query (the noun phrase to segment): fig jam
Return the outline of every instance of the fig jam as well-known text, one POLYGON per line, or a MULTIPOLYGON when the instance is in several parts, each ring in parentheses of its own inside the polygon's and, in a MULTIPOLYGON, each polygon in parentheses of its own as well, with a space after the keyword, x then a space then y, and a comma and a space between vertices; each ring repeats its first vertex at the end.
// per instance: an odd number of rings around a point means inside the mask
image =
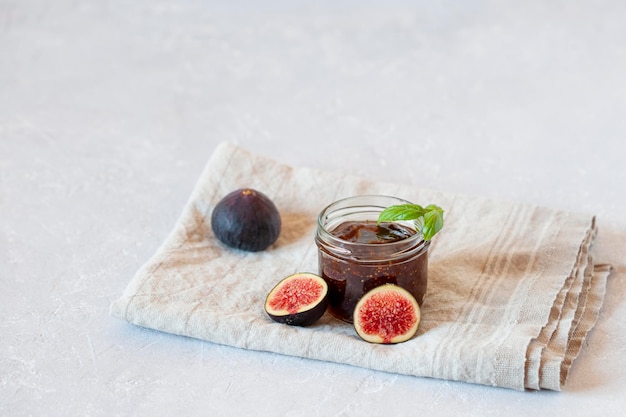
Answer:
MULTIPOLYGON (((410 292, 421 306, 427 287, 428 252, 429 242, 425 242, 410 224, 396 223, 377 223, 375 219, 384 206, 377 211, 362 216, 352 210, 348 215, 331 205, 320 214, 316 239, 320 274, 329 285, 329 311, 336 317, 349 322, 353 321, 354 308, 363 295, 375 287, 390 283, 400 286, 410 292), (333 215, 334 210, 339 214, 333 215)), ((382 196, 351 197, 351 199, 368 199, 386 198, 382 196)), ((362 210, 363 201, 354 201, 355 206, 362 210)), ((345 204, 350 202, 341 200, 337 203, 345 204)))
POLYGON ((346 221, 329 232, 340 239, 350 242, 365 244, 381 244, 393 242, 407 238, 415 234, 416 231, 399 223, 383 222, 379 223, 372 221, 346 221))

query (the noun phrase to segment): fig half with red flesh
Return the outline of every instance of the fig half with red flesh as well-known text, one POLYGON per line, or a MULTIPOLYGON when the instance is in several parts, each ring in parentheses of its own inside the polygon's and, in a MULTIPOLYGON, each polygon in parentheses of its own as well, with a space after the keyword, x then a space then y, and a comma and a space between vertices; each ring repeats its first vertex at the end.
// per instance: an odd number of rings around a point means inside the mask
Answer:
POLYGON ((356 332, 364 340, 373 343, 392 344, 407 341, 415 335, 420 324, 421 316, 420 308, 415 298, 406 290, 394 284, 386 284, 374 288, 368 292, 360 299, 355 308, 353 321, 356 332))
POLYGON ((271 319, 277 322, 297 326, 307 326, 312 324, 320 318, 324 313, 328 305, 328 286, 325 280, 316 274, 301 272, 289 276, 280 281, 269 293, 265 302, 265 310, 271 319))

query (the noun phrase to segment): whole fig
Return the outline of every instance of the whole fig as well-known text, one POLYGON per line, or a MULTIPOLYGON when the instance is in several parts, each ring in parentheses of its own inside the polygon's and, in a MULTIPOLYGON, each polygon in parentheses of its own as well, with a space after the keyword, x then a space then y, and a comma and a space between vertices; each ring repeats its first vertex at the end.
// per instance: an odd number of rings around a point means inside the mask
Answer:
POLYGON ((233 191, 220 200, 213 210, 211 217, 211 226, 215 235, 221 242, 230 247, 253 252, 264 250, 277 240, 281 230, 281 218, 277 208, 270 198, 255 189, 245 188, 233 191))

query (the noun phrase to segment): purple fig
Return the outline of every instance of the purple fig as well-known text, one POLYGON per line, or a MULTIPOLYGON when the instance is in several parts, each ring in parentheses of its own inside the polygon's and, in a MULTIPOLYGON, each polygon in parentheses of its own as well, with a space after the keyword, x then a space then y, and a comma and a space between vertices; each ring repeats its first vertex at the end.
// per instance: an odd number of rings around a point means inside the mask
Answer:
POLYGON ((212 213, 211 220, 211 226, 215 235, 221 242, 230 247, 253 252, 264 250, 276 241, 281 231, 281 218, 278 210, 275 205, 264 193, 247 188, 233 191, 218 202, 212 213))

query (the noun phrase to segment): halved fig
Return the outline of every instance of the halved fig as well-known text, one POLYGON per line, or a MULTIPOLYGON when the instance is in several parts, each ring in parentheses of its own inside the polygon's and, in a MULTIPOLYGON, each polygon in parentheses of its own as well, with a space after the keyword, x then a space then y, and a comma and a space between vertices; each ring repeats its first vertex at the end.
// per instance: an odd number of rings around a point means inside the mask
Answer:
POLYGON ((269 293, 265 302, 265 310, 271 319, 277 322, 297 326, 307 326, 312 324, 320 318, 324 313, 328 305, 328 286, 325 280, 316 274, 301 272, 289 276, 280 281, 269 293))
POLYGON ((420 308, 415 298, 406 290, 394 284, 386 284, 374 288, 368 292, 360 299, 355 308, 353 321, 356 332, 363 340, 373 343, 392 344, 407 341, 415 335, 420 324, 421 316, 420 308))
POLYGON ((211 215, 211 226, 216 237, 223 243, 231 247, 248 251, 260 251, 266 249, 276 241, 281 231, 281 220, 279 212, 274 203, 265 194, 253 189, 245 188, 231 192, 218 202, 211 215))

